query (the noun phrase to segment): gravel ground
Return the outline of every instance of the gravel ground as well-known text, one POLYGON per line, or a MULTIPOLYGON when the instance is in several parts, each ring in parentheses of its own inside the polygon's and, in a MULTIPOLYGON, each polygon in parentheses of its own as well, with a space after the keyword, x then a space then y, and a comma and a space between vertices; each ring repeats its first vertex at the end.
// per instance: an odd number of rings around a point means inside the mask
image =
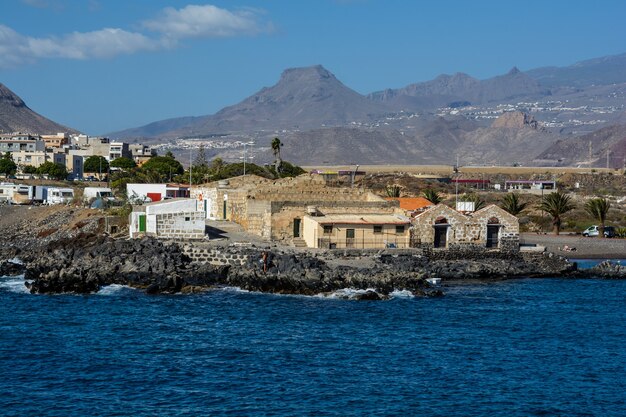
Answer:
POLYGON ((81 233, 92 233, 102 231, 100 226, 102 215, 99 210, 94 210, 61 205, 53 206, 0 206, 0 255, 6 255, 16 251, 26 251, 45 245, 51 241, 63 238, 71 238, 81 233))
POLYGON ((580 235, 567 235, 563 234, 558 236, 547 234, 521 233, 521 244, 535 244, 545 246, 548 251, 557 253, 570 258, 584 258, 599 259, 626 258, 626 239, 612 238, 583 237, 580 235), (564 246, 577 249, 574 251, 563 251, 564 246))

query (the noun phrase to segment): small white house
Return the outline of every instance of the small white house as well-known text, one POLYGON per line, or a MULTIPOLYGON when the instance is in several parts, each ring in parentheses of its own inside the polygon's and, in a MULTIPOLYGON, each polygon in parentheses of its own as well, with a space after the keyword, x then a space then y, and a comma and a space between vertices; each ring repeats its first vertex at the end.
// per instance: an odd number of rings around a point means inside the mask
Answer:
POLYGON ((186 199, 173 199, 164 201, 151 203, 141 206, 135 206, 130 216, 130 224, 129 229, 131 239, 144 235, 152 236, 165 239, 200 239, 205 238, 205 216, 204 211, 198 209, 198 204, 196 200, 186 199))

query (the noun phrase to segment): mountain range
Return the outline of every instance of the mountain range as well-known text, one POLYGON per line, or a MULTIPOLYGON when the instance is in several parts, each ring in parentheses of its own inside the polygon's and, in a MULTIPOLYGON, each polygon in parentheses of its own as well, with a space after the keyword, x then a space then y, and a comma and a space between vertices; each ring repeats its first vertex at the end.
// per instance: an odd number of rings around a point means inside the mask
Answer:
MULTIPOLYGON (((224 108, 213 115, 167 119, 107 135, 113 138, 165 145, 181 139, 210 142, 213 137, 234 145, 223 149, 223 157, 238 159, 237 143, 251 139, 268 144, 272 137, 279 136, 284 144, 284 158, 300 164, 339 164, 353 162, 365 164, 406 163, 453 163, 458 154, 464 164, 568 164, 605 165, 600 153, 615 150, 614 166, 619 166, 619 144, 626 133, 626 54, 583 61, 567 67, 544 67, 523 72, 514 67, 505 74, 483 80, 461 73, 439 76, 432 80, 363 95, 349 88, 321 65, 285 70, 275 85, 263 88, 238 104, 224 108), (567 145, 598 141, 591 155, 580 146, 567 145), (603 129, 610 129, 611 135, 593 135, 603 129)), ((70 131, 34 113, 15 95, 0 84, 0 130, 70 131)), ((257 161, 273 160, 269 146, 256 146, 257 161)))

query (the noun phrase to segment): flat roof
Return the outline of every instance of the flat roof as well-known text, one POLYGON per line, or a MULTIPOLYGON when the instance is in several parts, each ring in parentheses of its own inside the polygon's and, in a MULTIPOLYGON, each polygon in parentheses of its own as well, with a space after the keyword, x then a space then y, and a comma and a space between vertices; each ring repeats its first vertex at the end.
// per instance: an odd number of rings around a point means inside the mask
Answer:
POLYGON ((319 224, 370 224, 374 225, 385 224, 391 224, 402 225, 410 223, 410 219, 406 216, 386 214, 365 214, 361 215, 357 214, 348 214, 344 215, 311 216, 308 216, 319 224))

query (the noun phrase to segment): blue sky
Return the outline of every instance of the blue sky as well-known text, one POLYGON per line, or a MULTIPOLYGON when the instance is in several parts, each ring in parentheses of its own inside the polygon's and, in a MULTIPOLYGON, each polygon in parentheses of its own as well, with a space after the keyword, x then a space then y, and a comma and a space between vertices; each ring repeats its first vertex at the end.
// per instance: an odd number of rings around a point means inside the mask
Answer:
POLYGON ((32 109, 56 121, 91 134, 101 134, 172 117, 211 114, 228 105, 235 104, 265 86, 274 85, 285 68, 322 64, 348 86, 363 94, 386 88, 395 88, 431 79, 442 73, 464 72, 481 79, 504 73, 515 65, 523 70, 550 65, 562 66, 590 58, 626 52, 626 2, 620 0, 587 2, 550 0, 517 2, 501 1, 299 0, 269 1, 247 0, 225 1, 103 0, 2 0, 0 7, 0 81, 23 98, 32 109))

